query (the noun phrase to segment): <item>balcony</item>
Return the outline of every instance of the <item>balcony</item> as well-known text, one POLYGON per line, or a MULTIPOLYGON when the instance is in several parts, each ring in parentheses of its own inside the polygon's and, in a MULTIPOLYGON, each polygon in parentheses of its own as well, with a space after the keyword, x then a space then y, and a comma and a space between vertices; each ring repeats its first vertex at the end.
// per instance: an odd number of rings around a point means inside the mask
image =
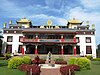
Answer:
POLYGON ((37 41, 34 39, 25 39, 20 42, 22 42, 26 43, 24 42, 28 43, 26 42, 30 43, 34 43, 32 42, 37 43, 38 42, 39 43, 77 43, 77 41, 75 42, 74 39, 64 39, 64 41, 61 41, 61 39, 38 39, 38 41, 37 41))

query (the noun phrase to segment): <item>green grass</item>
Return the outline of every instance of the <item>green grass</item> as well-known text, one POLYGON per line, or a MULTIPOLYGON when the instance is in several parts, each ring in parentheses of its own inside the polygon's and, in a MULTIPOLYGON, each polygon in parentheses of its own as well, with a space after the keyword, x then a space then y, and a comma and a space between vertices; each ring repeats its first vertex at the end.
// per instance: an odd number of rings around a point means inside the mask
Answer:
POLYGON ((91 68, 92 69, 88 70, 77 71, 76 70, 75 75, 100 75, 100 61, 91 61, 91 68))
MULTIPOLYGON (((0 60, 0 75, 26 75, 25 72, 21 71, 20 71, 17 69, 9 69, 7 68, 8 62, 8 60, 0 60)), ((89 70, 85 70, 77 71, 76 70, 75 75, 100 75, 100 61, 91 61, 91 69, 89 70)))
POLYGON ((17 69, 9 69, 7 68, 8 62, 8 60, 0 60, 0 75, 26 75, 25 72, 21 71, 20 71, 17 69))

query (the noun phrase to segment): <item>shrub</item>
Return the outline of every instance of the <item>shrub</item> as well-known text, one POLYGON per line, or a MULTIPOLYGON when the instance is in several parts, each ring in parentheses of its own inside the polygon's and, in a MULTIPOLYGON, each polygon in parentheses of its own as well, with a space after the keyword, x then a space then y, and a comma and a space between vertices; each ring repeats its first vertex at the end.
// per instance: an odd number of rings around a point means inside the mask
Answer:
POLYGON ((81 69, 90 69, 91 64, 89 59, 85 58, 70 58, 68 62, 69 65, 73 65, 74 64, 80 66, 81 69))
POLYGON ((41 73, 40 68, 41 67, 34 65, 23 64, 21 65, 17 68, 21 71, 26 71, 26 75, 30 75, 31 72, 32 74, 33 75, 40 75, 40 71, 41 73))
POLYGON ((0 60, 5 60, 7 58, 3 57, 0 57, 0 60))
POLYGON ((55 58, 54 61, 58 61, 59 60, 64 61, 64 59, 62 58, 55 58))
POLYGON ((14 57, 11 59, 10 60, 8 63, 8 68, 14 69, 19 68, 17 67, 23 63, 23 59, 19 57, 14 57))
POLYGON ((93 61, 100 61, 100 58, 94 58, 93 61))
POLYGON ((80 71, 80 66, 76 65, 70 65, 68 66, 72 66, 75 71, 80 71))
POLYGON ((23 63, 26 64, 31 64, 31 58, 28 56, 24 56, 23 59, 23 63))
POLYGON ((10 53, 6 53, 5 55, 4 53, 5 58, 7 59, 11 58, 11 54, 10 53))
POLYGON ((68 63, 69 65, 76 64, 77 58, 73 58, 75 57, 71 58, 68 60, 68 63))
POLYGON ((72 66, 66 65, 68 66, 61 66, 60 69, 61 74, 64 75, 74 75, 74 70, 72 66), (69 73, 70 73, 71 74, 69 74, 69 73))
POLYGON ((47 60, 40 59, 39 62, 39 64, 45 64, 45 61, 47 60))
POLYGON ((78 58, 77 62, 76 60, 77 63, 75 63, 79 66, 80 66, 81 69, 90 69, 90 64, 91 66, 90 60, 86 58, 78 58))
POLYGON ((42 58, 39 60, 45 60, 46 62, 46 58, 42 58))
POLYGON ((67 64, 67 62, 66 61, 58 60, 54 62, 56 63, 54 64, 67 64))
POLYGON ((92 60, 94 58, 90 55, 86 56, 87 59, 92 60))
MULTIPOLYGON (((41 58, 38 62, 40 64, 45 64, 45 61, 47 60, 43 60, 41 58)), ((32 63, 34 64, 38 63, 37 62, 36 60, 32 60, 32 63)))

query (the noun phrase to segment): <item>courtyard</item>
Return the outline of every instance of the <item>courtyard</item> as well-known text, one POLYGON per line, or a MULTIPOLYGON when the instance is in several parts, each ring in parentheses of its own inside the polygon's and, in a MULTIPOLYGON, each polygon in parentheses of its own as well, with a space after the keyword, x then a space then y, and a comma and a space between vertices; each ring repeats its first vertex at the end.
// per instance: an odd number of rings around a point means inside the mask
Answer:
MULTIPOLYGON (((17 69, 8 69, 7 64, 8 66, 8 60, 0 60, 0 75, 26 75, 24 71, 20 71, 17 69)), ((87 70, 75 71, 75 75, 100 75, 100 61, 91 61, 91 69, 89 70, 87 70)), ((57 68, 53 70, 47 69, 41 69, 41 74, 39 75, 47 75, 45 74, 52 75, 61 75, 58 68, 57 68), (50 74, 48 74, 48 73, 49 73, 50 74)))

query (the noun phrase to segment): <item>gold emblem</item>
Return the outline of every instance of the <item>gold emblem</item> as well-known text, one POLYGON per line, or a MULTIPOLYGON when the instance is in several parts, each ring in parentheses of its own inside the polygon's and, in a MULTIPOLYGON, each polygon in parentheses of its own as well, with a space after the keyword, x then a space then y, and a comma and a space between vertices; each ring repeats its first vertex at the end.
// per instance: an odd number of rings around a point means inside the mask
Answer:
POLYGON ((47 25, 50 26, 52 25, 52 21, 50 19, 47 21, 47 25))

